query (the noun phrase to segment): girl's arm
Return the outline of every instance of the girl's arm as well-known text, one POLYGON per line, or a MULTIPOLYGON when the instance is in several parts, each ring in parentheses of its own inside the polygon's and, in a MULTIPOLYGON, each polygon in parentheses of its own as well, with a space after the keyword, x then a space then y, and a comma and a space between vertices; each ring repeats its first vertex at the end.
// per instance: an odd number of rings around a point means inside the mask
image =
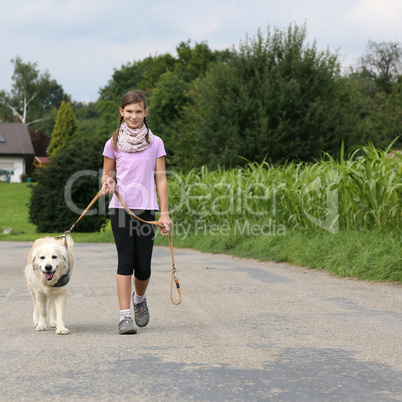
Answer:
POLYGON ((113 193, 115 188, 114 174, 115 166, 115 160, 104 156, 104 162, 102 178, 102 184, 103 184, 102 188, 104 189, 103 194, 113 193))
POLYGON ((155 178, 157 190, 160 206, 160 216, 159 220, 164 226, 163 230, 161 230, 161 234, 165 235, 171 230, 172 222, 169 216, 168 205, 168 186, 165 168, 165 161, 164 157, 161 157, 156 160, 155 174, 155 178))

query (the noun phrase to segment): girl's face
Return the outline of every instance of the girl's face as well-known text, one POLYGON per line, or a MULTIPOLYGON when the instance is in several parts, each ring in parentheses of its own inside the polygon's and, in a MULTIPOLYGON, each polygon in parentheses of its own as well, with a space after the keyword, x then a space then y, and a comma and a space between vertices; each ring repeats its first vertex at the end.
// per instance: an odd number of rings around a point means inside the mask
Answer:
POLYGON ((120 113, 123 117, 127 125, 131 129, 138 129, 142 127, 144 119, 148 113, 148 109, 144 109, 142 102, 140 103, 135 103, 127 105, 123 108, 120 108, 120 113))

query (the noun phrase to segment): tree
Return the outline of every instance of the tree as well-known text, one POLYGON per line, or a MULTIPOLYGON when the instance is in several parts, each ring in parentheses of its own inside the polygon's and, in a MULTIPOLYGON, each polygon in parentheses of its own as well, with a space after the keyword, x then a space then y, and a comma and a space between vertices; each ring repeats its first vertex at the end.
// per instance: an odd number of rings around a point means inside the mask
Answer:
POLYGON ((145 92, 153 88, 161 75, 166 72, 173 70, 174 66, 175 60, 170 54, 163 54, 165 55, 150 56, 140 61, 135 61, 122 66, 120 69, 115 69, 114 73, 106 86, 100 89, 100 101, 106 102, 118 100, 118 103, 123 95, 130 90, 135 89, 139 89, 145 92))
MULTIPOLYGON (((352 108, 360 129, 360 144, 370 142, 377 147, 386 147, 398 137, 402 135, 402 116, 401 112, 402 102, 402 44, 398 42, 384 42, 378 43, 369 41, 365 55, 361 57, 359 67, 355 72, 352 68, 348 77, 353 101, 352 108)), ((400 147, 402 143, 402 136, 394 143, 394 147, 400 147)))
POLYGON ((31 140, 34 148, 35 154, 37 156, 47 156, 47 149, 50 141, 50 137, 44 133, 43 132, 35 131, 29 130, 31 140))
MULTIPOLYGON (((32 189, 31 197, 29 205, 29 220, 36 225, 38 233, 61 233, 69 229, 79 216, 77 209, 84 210, 97 192, 99 191, 100 181, 99 175, 102 171, 103 161, 102 153, 106 139, 102 136, 75 140, 65 149, 55 155, 50 163, 37 174, 37 183, 32 189)), ((103 198, 94 205, 93 209, 98 207, 98 214, 88 213, 79 223, 74 230, 78 232, 89 232, 98 231, 106 221, 105 210, 105 199, 103 198), (103 208, 99 209, 99 204, 103 203, 103 208)))
MULTIPOLYGON (((187 92, 190 90, 191 84, 185 81, 175 72, 168 72, 161 75, 156 86, 152 91, 149 104, 150 112, 147 118, 149 125, 154 133, 163 137, 167 153, 171 156, 174 149, 175 134, 177 129, 176 124, 181 117, 181 113, 187 102, 187 92)), ((173 159, 169 158, 170 162, 173 159)))
POLYGON ((378 91, 374 97, 367 97, 363 99, 365 108, 367 111, 364 120, 370 135, 370 141, 377 147, 385 148, 398 137, 394 144, 395 149, 399 149, 402 145, 402 77, 401 75, 399 81, 392 84, 390 94, 383 91, 378 91))
POLYGON ((338 154, 343 137, 348 147, 353 126, 353 122, 348 112, 343 79, 340 74, 340 66, 336 55, 327 51, 319 51, 314 44, 309 46, 305 44, 307 32, 305 27, 291 26, 286 30, 274 29, 272 34, 269 29, 265 38, 259 30, 256 37, 242 42, 235 56, 224 62, 213 63, 204 77, 195 82, 191 98, 194 103, 186 108, 176 143, 175 155, 182 165, 189 167, 205 164, 213 168, 219 165, 229 167, 244 163, 239 157, 252 161, 261 161, 265 158, 270 163, 280 163, 290 159, 309 161, 320 156, 322 151, 338 154))
POLYGON ((189 39, 187 42, 181 42, 176 48, 178 57, 175 66, 175 70, 181 77, 183 79, 189 82, 199 77, 205 76, 207 70, 210 63, 214 62, 227 60, 232 56, 232 52, 230 50, 216 51, 211 50, 206 42, 196 43, 192 49, 191 42, 189 39))
POLYGON ((78 128, 75 119, 75 117, 69 102, 62 101, 61 105, 58 112, 53 132, 52 131, 51 139, 48 150, 48 155, 52 157, 68 146, 71 140, 78 128))
POLYGON ((360 71, 370 79, 374 81, 378 86, 378 87, 388 94, 392 93, 392 84, 397 81, 402 72, 402 43, 398 42, 383 42, 377 43, 369 40, 367 47, 367 51, 365 55, 361 57, 360 62, 361 66, 360 71))
POLYGON ((16 57, 12 62, 14 66, 14 72, 12 77, 13 83, 10 93, 5 92, 4 90, 0 91, 0 105, 10 110, 14 116, 17 116, 20 121, 28 126, 36 123, 41 122, 47 118, 46 116, 54 107, 58 107, 63 99, 68 101, 69 97, 64 92, 61 86, 54 80, 52 80, 48 71, 39 71, 37 63, 24 63, 20 57, 16 57))

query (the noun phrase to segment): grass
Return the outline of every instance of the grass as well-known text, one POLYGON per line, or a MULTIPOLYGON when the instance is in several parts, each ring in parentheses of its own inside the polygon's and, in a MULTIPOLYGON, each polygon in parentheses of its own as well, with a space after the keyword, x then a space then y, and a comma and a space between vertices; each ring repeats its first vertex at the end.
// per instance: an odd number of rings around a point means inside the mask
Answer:
MULTIPOLYGON (((31 193, 30 188, 31 184, 23 183, 8 183, 0 182, 0 204, 1 208, 0 223, 0 240, 25 241, 32 241, 38 238, 46 236, 57 236, 63 233, 36 233, 36 226, 29 222, 28 205, 31 193), (2 232, 8 228, 13 228, 12 233, 7 235, 2 232)), ((99 233, 77 233, 74 233, 74 241, 79 242, 113 242, 113 236, 111 232, 99 233)))
MULTIPOLYGON (((195 249, 206 252, 221 253, 247 258, 254 258, 264 261, 286 262, 305 267, 329 271, 339 276, 357 278, 362 280, 402 282, 402 230, 395 230, 391 232, 385 232, 377 229, 369 231, 341 231, 335 234, 330 233, 323 230, 289 231, 284 235, 236 236, 217 236, 210 234, 191 234, 184 239, 179 236, 173 238, 175 247, 183 247, 195 249)), ((158 245, 168 245, 168 241, 159 236, 158 245)))
MULTIPOLYGON (((28 210, 26 206, 29 200, 30 192, 26 183, 17 184, 5 183, 0 183, 0 204, 1 208, 0 221, 0 227, 1 233, 8 228, 13 228, 12 237, 27 233, 31 234, 35 232, 35 226, 28 222, 28 210)), ((6 236, 0 235, 4 238, 6 236)))
MULTIPOLYGON (((173 232, 174 247, 191 248, 206 252, 230 254, 241 257, 254 258, 265 261, 287 262, 306 267, 330 271, 337 275, 356 278, 364 280, 402 282, 402 232, 400 228, 383 229, 379 228, 359 230, 341 230, 334 234, 322 229, 288 229, 281 232, 277 227, 273 226, 260 233, 253 233, 253 223, 236 227, 223 222, 219 227, 203 223, 194 231, 194 227, 186 236, 175 226, 173 232)), ((29 223, 27 205, 30 195, 29 185, 24 183, 18 184, 0 183, 0 203, 2 210, 0 217, 0 240, 31 241, 39 237, 60 235, 62 233, 36 233, 35 226, 29 223), (4 235, 3 230, 12 227, 12 234, 4 235)), ((78 243, 94 242, 99 243, 113 243, 113 237, 109 228, 101 233, 73 233, 74 241, 78 243)), ((156 239, 156 245, 168 246, 168 239, 159 235, 156 239)))

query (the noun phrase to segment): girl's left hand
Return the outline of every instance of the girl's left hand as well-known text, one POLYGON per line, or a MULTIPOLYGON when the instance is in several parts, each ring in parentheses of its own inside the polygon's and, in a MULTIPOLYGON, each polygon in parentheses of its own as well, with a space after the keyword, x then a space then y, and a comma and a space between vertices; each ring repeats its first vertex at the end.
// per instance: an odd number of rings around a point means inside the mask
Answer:
POLYGON ((160 216, 159 221, 164 226, 159 227, 161 234, 166 237, 171 230, 172 224, 173 224, 169 216, 170 215, 165 214, 160 216))

